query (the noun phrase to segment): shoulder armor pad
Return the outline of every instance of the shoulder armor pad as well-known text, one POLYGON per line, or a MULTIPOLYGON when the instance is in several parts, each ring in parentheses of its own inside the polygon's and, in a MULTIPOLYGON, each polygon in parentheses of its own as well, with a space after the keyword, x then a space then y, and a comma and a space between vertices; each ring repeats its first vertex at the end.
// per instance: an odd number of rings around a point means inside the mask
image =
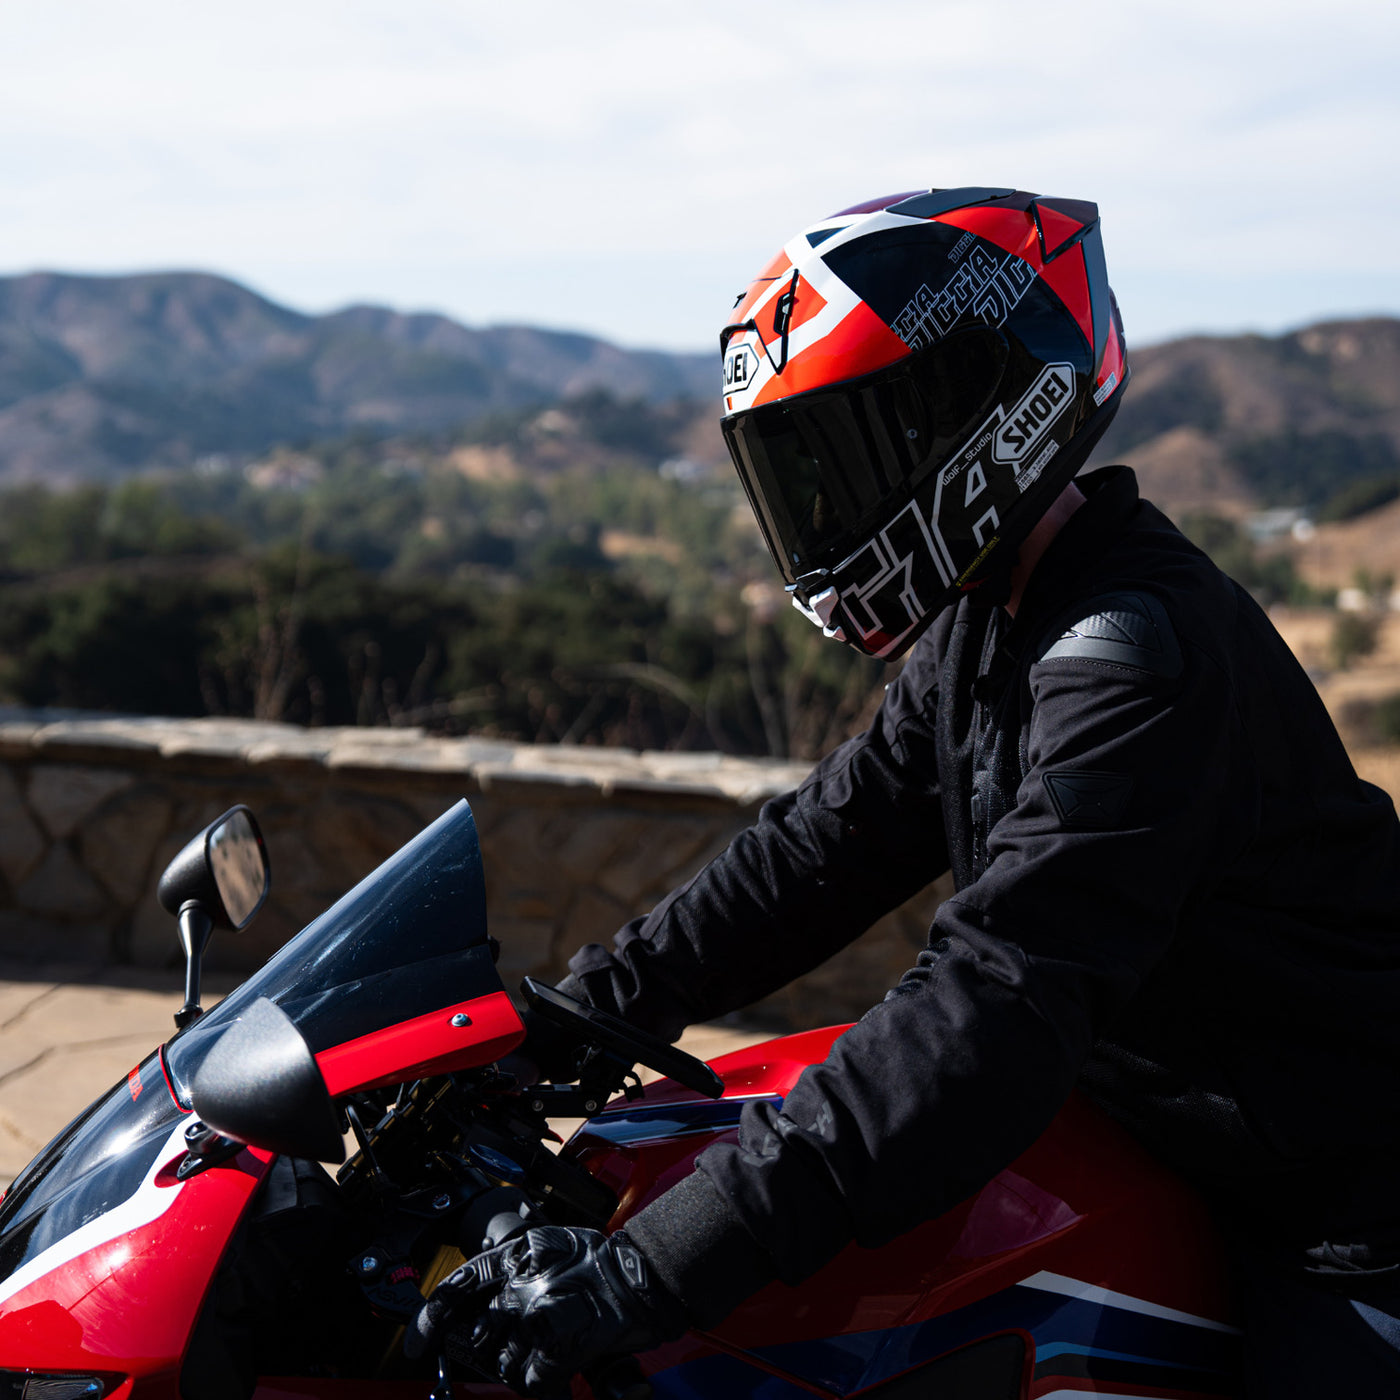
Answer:
POLYGON ((1067 627, 1061 622, 1052 627, 1036 658, 1038 662, 1073 658, 1112 664, 1172 679, 1181 674, 1182 653, 1164 606, 1153 595, 1136 592, 1106 595, 1079 606, 1077 619, 1067 627))

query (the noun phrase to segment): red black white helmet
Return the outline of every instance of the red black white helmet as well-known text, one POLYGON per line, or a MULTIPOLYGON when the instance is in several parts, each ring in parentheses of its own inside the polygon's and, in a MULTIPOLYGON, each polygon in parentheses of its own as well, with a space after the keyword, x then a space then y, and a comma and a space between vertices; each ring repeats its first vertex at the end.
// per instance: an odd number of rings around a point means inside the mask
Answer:
POLYGON ((1121 324, 1109 288, 1095 204, 1005 189, 962 188, 889 196, 844 211, 797 234, 742 294, 721 336, 725 439, 775 560, 799 609, 828 632, 873 657, 896 657, 961 592, 1010 575, 1021 542, 1082 464, 1118 406, 1128 375, 1121 324))

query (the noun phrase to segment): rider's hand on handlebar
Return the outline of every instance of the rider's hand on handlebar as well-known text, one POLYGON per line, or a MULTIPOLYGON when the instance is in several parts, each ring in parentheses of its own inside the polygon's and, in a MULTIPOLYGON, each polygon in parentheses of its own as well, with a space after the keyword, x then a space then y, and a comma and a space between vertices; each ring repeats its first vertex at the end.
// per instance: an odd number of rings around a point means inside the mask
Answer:
POLYGON ((443 1280, 409 1327, 404 1348, 411 1357, 445 1349, 450 1357, 498 1374, 507 1386, 528 1397, 564 1395, 572 1376, 606 1358, 646 1350, 681 1335, 688 1323, 681 1305, 661 1284, 641 1253, 621 1231, 608 1237, 588 1228, 534 1227, 503 1245, 480 1254, 443 1280))

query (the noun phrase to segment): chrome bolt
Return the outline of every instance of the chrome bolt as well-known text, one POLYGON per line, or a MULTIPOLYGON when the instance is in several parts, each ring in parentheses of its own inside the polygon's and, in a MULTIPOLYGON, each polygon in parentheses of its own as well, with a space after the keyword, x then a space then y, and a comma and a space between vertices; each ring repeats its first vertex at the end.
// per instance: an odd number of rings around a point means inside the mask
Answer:
POLYGON ((452 1196, 447 1193, 442 1193, 435 1197, 432 1203, 433 1210, 442 1211, 448 1209, 452 1204, 452 1196))
POLYGON ((380 1267, 380 1262, 374 1254, 366 1254, 358 1261, 358 1267, 361 1274, 368 1276, 377 1273, 380 1267))
POLYGON ((464 1028, 472 1024, 470 1016, 463 1013, 458 1013, 451 1017, 450 1024, 456 1028, 464 1028))

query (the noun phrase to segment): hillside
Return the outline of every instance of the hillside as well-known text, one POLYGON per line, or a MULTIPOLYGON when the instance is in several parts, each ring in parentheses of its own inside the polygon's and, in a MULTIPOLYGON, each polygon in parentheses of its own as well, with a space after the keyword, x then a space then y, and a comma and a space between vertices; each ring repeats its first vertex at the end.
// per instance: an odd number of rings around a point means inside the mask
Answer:
MULTIPOLYGON (((454 431, 464 425, 602 390, 625 417, 627 401, 693 400, 688 429, 674 422, 665 453, 713 467, 726 459, 711 407, 714 369, 709 357, 624 350, 594 338, 518 326, 472 329, 443 316, 361 306, 318 317, 294 312, 228 280, 196 272, 97 278, 38 273, 0 281, 0 482, 111 480, 150 466, 178 469, 215 454, 244 466, 278 448, 363 434, 379 438, 454 431)), ((1374 572, 1400 568, 1400 544, 1393 529, 1350 524, 1400 496, 1400 319, 1374 318, 1317 325, 1282 336, 1193 337, 1130 351, 1134 377, 1118 419, 1095 455, 1097 461, 1126 460, 1137 469, 1146 495, 1177 518, 1206 513, 1243 523, 1271 506, 1297 508, 1322 524, 1315 544, 1299 562, 1306 575, 1334 586, 1350 552, 1374 572)), ((579 445, 566 433, 547 451, 539 433, 528 452, 476 432, 458 455, 466 474, 512 475, 560 465, 579 445)), ((589 450, 600 460, 629 443, 627 424, 620 421, 589 450)))
POLYGON ((106 278, 37 273, 0 280, 0 481, 101 479, 148 466, 187 466, 204 453, 259 453, 279 443, 343 435, 358 428, 378 433, 432 431, 503 410, 603 389, 620 400, 710 396, 714 374, 709 356, 625 350, 595 338, 518 326, 473 329, 436 314, 404 314, 368 305, 314 317, 278 305, 231 281, 202 273, 166 273, 106 278))
POLYGON ((1146 494, 1173 514, 1207 510, 1232 518, 1277 505, 1348 514, 1348 494, 1372 483, 1382 496, 1385 482, 1400 492, 1400 319, 1377 318, 1317 325, 1281 336, 1193 337, 1129 352, 1133 378, 1117 419, 1095 455, 1098 461, 1127 460, 1137 468, 1146 494))

